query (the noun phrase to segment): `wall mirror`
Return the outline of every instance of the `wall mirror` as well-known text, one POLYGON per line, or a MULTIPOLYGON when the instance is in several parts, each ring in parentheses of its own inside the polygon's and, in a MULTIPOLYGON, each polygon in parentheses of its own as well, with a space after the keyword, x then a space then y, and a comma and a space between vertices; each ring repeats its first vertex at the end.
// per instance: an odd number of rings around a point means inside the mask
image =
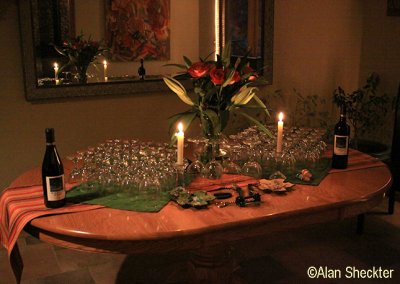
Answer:
MULTIPOLYGON (((218 44, 230 39, 232 34, 227 32, 233 24, 228 11, 231 3, 237 2, 230 0, 184 0, 163 0, 143 1, 91 0, 87 1, 75 0, 18 0, 26 100, 31 101, 80 97, 126 95, 164 91, 168 90, 161 78, 165 74, 172 74, 178 70, 172 67, 163 67, 169 63, 183 63, 183 54, 195 61, 201 56, 207 55, 210 51, 219 49, 218 44), (88 81, 78 82, 75 66, 62 67, 68 63, 68 58, 57 53, 54 47, 62 47, 65 41, 72 39, 81 34, 86 38, 101 42, 114 53, 97 57, 87 69, 88 81), (144 79, 139 77, 140 58, 145 58, 144 65, 146 72, 144 79), (142 43, 140 51, 136 52, 138 42, 142 43), (60 71, 55 74, 55 62, 60 71), (137 7, 139 1, 146 7, 137 7), (147 39, 142 38, 144 34, 150 34, 147 39), (144 16, 138 11, 147 11, 144 16), (102 61, 107 59, 107 67, 102 61), (120 6, 126 2, 129 6, 120 6), (152 7, 155 2, 158 6, 152 7)), ((257 54, 252 54, 256 67, 267 66, 263 74, 271 83, 272 79, 273 4, 273 0, 240 0, 242 7, 247 7, 248 11, 243 17, 247 17, 249 26, 246 31, 258 31, 258 37, 251 35, 246 38, 250 47, 257 41, 257 54), (252 19, 256 16, 257 22, 252 19)), ((183 81, 184 86, 191 87, 190 81, 183 81)), ((242 56, 236 52, 233 56, 242 56)))
POLYGON ((219 37, 221 40, 221 51, 225 42, 230 41, 232 50, 231 56, 233 63, 238 58, 247 54, 249 62, 252 68, 262 74, 267 81, 272 85, 273 57, 273 33, 274 1, 254 0, 238 0, 234 1, 224 0, 220 0, 220 22, 219 37))

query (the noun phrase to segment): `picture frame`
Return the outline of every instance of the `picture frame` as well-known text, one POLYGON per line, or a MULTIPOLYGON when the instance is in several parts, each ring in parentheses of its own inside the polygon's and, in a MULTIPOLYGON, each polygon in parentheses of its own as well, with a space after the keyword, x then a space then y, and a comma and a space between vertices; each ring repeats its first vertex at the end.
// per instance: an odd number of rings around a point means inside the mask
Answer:
POLYGON ((109 49, 111 60, 127 62, 132 61, 149 60, 164 61, 170 59, 170 0, 162 0, 144 1, 128 0, 124 1, 114 0, 106 0, 106 29, 105 33, 106 43, 109 49))

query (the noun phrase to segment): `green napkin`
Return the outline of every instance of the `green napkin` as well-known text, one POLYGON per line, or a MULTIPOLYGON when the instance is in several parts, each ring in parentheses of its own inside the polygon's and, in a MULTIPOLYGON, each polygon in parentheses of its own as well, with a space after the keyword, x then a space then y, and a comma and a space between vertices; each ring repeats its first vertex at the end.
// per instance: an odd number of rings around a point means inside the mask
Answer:
MULTIPOLYGON (((300 184, 318 186, 325 177, 329 172, 331 168, 331 158, 323 158, 316 164, 312 168, 308 168, 305 164, 299 164, 296 169, 295 173, 289 174, 285 173, 285 169, 280 169, 281 172, 287 177, 285 181, 290 182, 296 184, 300 184), (295 176, 303 169, 308 169, 313 175, 311 181, 303 181, 295 176)), ((265 170, 263 172, 263 178, 268 179, 271 174, 271 171, 265 170)))
POLYGON ((158 195, 157 199, 153 198, 147 193, 139 193, 136 188, 123 189, 119 186, 115 185, 104 186, 93 182, 86 182, 88 183, 83 183, 70 189, 67 193, 67 202, 76 203, 95 204, 117 209, 144 212, 159 212, 170 200, 169 190, 164 190, 158 195))

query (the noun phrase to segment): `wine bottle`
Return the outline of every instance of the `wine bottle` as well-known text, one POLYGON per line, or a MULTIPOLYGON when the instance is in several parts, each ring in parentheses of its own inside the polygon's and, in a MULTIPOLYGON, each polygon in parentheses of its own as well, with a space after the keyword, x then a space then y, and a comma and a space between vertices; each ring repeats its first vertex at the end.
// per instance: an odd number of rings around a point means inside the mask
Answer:
POLYGON ((347 168, 348 162, 349 139, 350 135, 350 128, 346 121, 346 107, 342 103, 340 110, 340 117, 339 122, 335 125, 334 132, 334 143, 333 148, 332 167, 338 169, 343 169, 347 168))
POLYGON ((44 196, 44 200, 46 207, 51 208, 55 208, 62 207, 66 203, 65 194, 65 189, 64 172, 63 165, 56 148, 55 141, 54 128, 45 128, 46 144, 46 149, 42 166, 42 179, 44 196))

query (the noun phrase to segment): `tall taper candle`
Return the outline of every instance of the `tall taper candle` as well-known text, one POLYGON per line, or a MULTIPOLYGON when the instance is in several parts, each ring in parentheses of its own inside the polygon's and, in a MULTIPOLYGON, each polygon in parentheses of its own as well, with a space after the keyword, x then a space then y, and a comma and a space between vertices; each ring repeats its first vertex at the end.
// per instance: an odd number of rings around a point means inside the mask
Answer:
POLYGON ((178 132, 176 133, 177 139, 177 164, 179 165, 183 165, 184 147, 184 136, 183 127, 182 123, 179 123, 178 126, 178 132))
POLYGON ((54 75, 56 85, 60 84, 59 83, 58 75, 59 67, 57 62, 55 62, 54 65, 54 71, 55 77, 54 75))
POLYGON ((104 82, 107 82, 108 80, 108 74, 107 70, 108 72, 107 67, 108 69, 107 61, 105 60, 103 61, 104 73, 104 82))
POLYGON ((279 114, 278 128, 277 131, 277 146, 276 151, 277 153, 281 153, 282 151, 283 132, 283 114, 281 111, 279 114))

